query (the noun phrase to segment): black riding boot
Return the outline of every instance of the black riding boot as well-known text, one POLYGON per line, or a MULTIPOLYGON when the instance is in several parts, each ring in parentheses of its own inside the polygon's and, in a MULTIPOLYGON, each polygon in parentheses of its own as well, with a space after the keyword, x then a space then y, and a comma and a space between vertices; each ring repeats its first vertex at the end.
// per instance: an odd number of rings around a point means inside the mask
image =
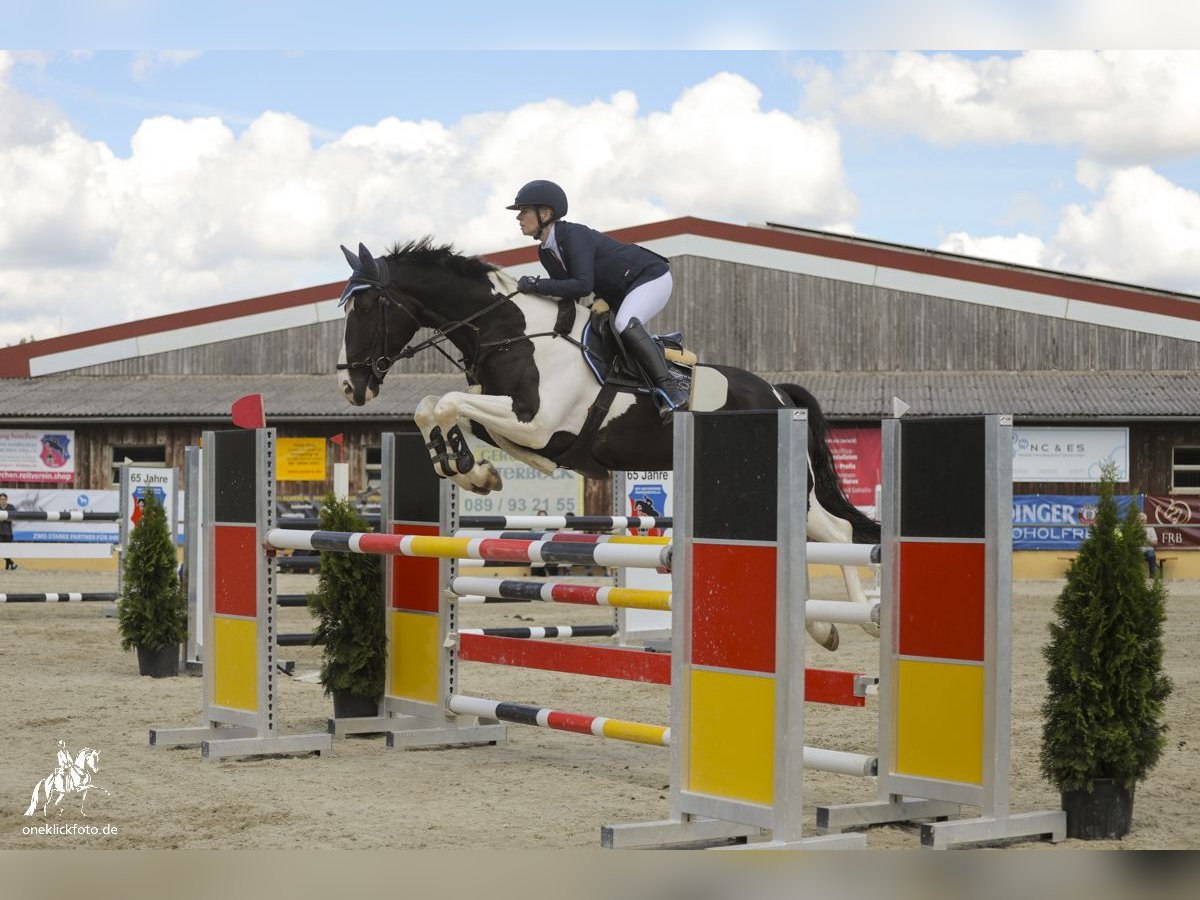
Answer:
POLYGON ((661 348, 645 330, 638 319, 632 318, 621 335, 622 343, 629 356, 640 366, 648 384, 652 389, 662 417, 667 419, 675 410, 687 408, 689 393, 685 380, 672 371, 666 362, 661 348))

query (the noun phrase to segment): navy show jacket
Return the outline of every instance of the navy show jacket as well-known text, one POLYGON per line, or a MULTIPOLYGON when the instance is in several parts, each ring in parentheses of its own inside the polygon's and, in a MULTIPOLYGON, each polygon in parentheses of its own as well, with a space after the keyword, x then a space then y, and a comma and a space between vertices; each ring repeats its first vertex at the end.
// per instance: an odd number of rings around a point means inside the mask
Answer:
POLYGON ((656 277, 670 270, 665 258, 636 244, 623 243, 584 225, 560 220, 554 224, 554 239, 563 258, 565 267, 549 248, 539 245, 539 259, 551 277, 538 279, 538 292, 556 297, 577 299, 592 293, 616 306, 643 275, 656 277))

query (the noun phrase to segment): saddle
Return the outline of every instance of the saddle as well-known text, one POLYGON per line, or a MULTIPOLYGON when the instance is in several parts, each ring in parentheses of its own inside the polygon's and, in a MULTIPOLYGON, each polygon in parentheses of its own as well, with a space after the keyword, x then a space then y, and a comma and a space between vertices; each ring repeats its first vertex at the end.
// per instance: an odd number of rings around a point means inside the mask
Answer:
MULTIPOLYGON (((566 453, 586 452, 594 440, 615 396, 620 392, 650 395, 651 389, 646 385, 639 367, 626 354, 615 326, 613 314, 605 301, 599 299, 591 306, 591 315, 583 330, 580 345, 584 361, 601 387, 597 397, 589 408, 582 428, 566 453)), ((681 346, 682 333, 652 336, 663 349, 666 361, 690 386, 693 368, 697 363, 696 355, 681 346)), ((560 301, 556 333, 567 334, 575 314, 574 300, 560 301)))
MULTIPOLYGON (((584 361, 599 384, 612 386, 619 392, 648 394, 652 391, 645 383, 639 368, 626 354, 615 326, 615 317, 604 301, 597 301, 592 308, 592 314, 582 333, 581 344, 584 361)), ((695 353, 682 347, 682 331, 651 336, 662 349, 668 365, 690 384, 692 368, 698 362, 695 353)))

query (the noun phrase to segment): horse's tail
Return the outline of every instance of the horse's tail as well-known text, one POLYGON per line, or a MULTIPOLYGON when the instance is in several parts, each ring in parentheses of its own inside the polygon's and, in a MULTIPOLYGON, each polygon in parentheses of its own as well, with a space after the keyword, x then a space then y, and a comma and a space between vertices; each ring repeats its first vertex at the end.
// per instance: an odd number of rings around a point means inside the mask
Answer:
POLYGON ((850 502, 843 492, 828 442, 828 426, 820 405, 814 396, 802 387, 794 384, 776 384, 775 388, 798 407, 808 410, 809 440, 809 455, 814 477, 816 496, 822 507, 832 514, 849 522, 853 530, 853 542, 858 543, 879 543, 881 535, 880 525, 867 516, 850 502))
MULTIPOLYGON (((33 816, 36 810, 42 789, 44 786, 44 781, 40 781, 34 786, 30 805, 23 815, 28 816, 33 816)), ((49 792, 47 789, 47 799, 49 796, 49 792)))

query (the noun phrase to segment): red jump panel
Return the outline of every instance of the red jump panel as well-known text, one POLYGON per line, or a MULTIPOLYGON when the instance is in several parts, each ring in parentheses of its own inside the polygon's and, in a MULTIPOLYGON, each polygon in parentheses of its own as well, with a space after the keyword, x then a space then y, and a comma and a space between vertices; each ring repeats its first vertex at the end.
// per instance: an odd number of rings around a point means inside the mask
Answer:
POLYGON ((983 662, 984 657, 985 579, 985 545, 981 542, 945 542, 927 541, 911 542, 902 540, 897 548, 900 562, 898 618, 899 630, 898 648, 900 655, 983 662))
POLYGON ((774 545, 715 544, 695 543, 692 547, 693 608, 692 613, 692 664, 771 674, 775 671, 776 579, 777 550, 774 545))
POLYGON ((257 543, 257 528, 253 525, 228 525, 214 525, 214 551, 216 562, 213 573, 214 589, 214 609, 216 614, 254 618, 257 614, 257 561, 262 552, 257 543))
MULTIPOLYGON (((391 557, 393 565, 390 604, 391 609, 438 613, 440 594, 444 586, 440 578, 440 560, 436 558, 424 558, 396 555, 391 557)), ((440 528, 437 524, 427 525, 404 524, 392 526, 392 535, 439 536, 440 528)))

